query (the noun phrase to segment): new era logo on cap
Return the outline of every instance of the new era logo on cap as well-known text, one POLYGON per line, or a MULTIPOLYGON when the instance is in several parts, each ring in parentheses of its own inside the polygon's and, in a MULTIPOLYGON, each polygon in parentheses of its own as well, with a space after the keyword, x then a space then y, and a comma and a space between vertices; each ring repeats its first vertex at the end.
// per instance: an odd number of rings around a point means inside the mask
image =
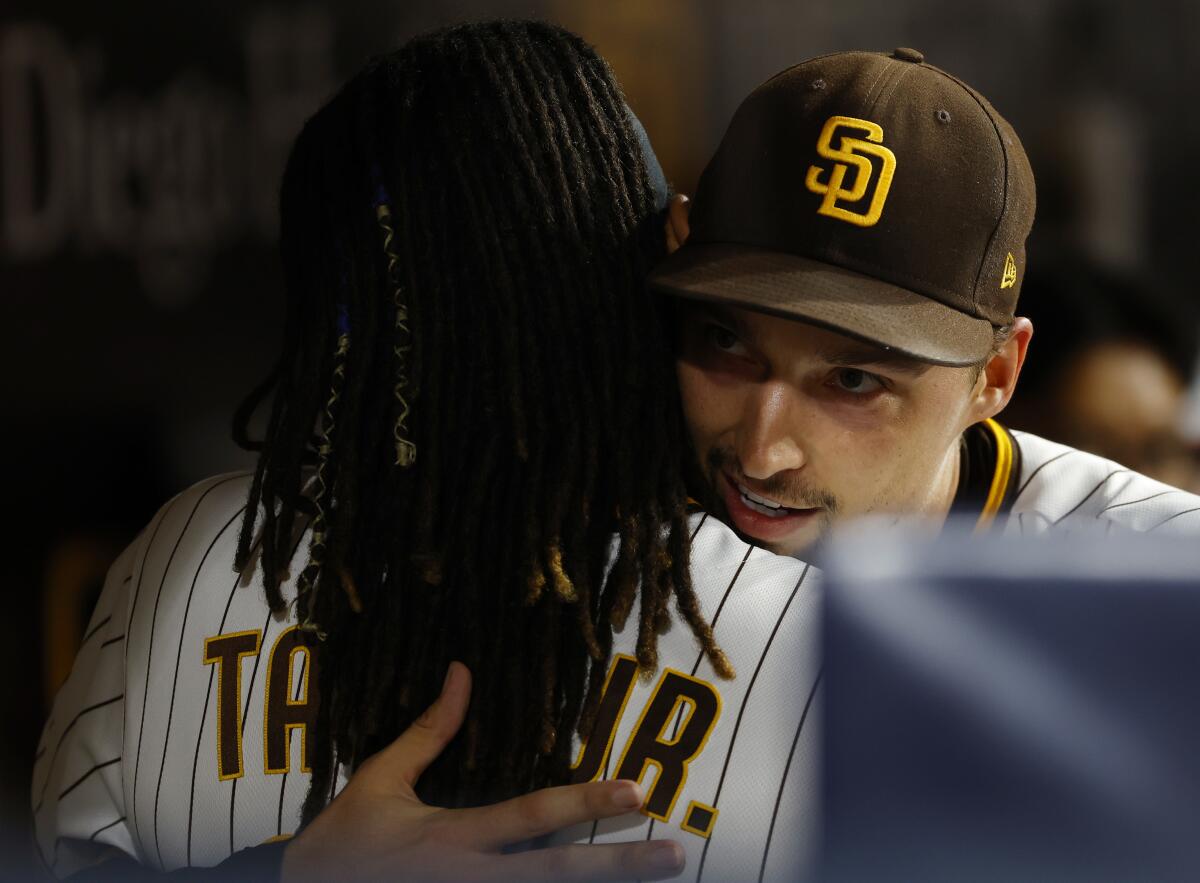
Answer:
POLYGON ((785 70, 756 89, 739 108, 717 152, 703 174, 693 203, 690 241, 651 275, 652 285, 671 294, 727 302, 808 321, 937 364, 966 365, 984 358, 991 348, 993 327, 1013 321, 1035 201, 1032 172, 1016 134, 983 98, 957 79, 926 63, 920 53, 907 49, 888 54, 853 52, 824 56, 785 70))

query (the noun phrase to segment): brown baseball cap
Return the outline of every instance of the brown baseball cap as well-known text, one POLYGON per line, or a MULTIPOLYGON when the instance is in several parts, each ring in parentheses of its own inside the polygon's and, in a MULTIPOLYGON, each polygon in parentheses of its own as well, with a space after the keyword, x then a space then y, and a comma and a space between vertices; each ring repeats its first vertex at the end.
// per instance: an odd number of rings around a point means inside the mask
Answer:
POLYGON ((702 175, 692 207, 688 242, 651 273, 651 286, 671 295, 722 302, 806 321, 934 364, 968 365, 988 356, 994 326, 1012 323, 1025 267, 1025 242, 1035 215, 1035 183, 1026 155, 1012 128, 981 95, 954 77, 928 64, 917 50, 898 49, 891 53, 849 52, 818 57, 785 70, 757 88, 739 107, 716 153, 702 175))

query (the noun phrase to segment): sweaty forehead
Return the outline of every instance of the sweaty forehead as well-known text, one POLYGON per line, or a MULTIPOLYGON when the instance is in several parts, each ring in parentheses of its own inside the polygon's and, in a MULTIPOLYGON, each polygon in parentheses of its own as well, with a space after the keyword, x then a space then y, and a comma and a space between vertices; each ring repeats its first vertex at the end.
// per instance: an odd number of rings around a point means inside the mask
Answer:
POLYGON ((910 357, 806 322, 724 304, 683 299, 680 303, 684 318, 698 319, 709 318, 733 330, 747 343, 758 348, 783 350, 832 365, 886 367, 892 371, 917 376, 925 373, 934 366, 910 357))

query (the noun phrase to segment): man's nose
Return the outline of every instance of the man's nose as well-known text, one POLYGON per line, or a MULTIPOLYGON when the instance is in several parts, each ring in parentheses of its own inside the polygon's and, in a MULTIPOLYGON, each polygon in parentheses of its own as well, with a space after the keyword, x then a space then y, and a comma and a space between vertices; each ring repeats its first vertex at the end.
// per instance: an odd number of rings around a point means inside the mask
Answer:
POLYGON ((785 383, 770 382, 761 385, 747 402, 738 431, 737 452, 742 470, 748 478, 764 480, 782 471, 797 469, 804 465, 805 457, 795 432, 796 404, 793 391, 785 383))

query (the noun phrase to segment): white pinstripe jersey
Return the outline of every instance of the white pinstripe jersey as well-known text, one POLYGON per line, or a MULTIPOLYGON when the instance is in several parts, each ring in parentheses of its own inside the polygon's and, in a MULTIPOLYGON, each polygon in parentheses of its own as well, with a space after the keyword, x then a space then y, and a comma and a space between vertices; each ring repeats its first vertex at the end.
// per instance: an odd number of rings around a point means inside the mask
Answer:
MULTIPOLYGON (((38 846, 54 873, 65 877, 113 847, 162 870, 217 864, 235 851, 295 830, 309 777, 301 768, 305 728, 294 726, 277 694, 305 700, 307 650, 293 645, 295 620, 269 614, 258 573, 242 583, 231 569, 249 478, 232 474, 205 481, 171 500, 112 567, 70 677, 56 699, 41 740, 32 789, 38 846), (270 743, 285 746, 273 761, 266 749, 270 743)), ((599 769, 613 771, 620 759, 679 775, 676 788, 645 774, 649 802, 670 804, 659 820, 634 814, 634 820, 684 842, 692 862, 706 861, 721 880, 729 877, 730 852, 751 848, 774 871, 797 864, 812 843, 801 838, 811 788, 811 740, 797 738, 816 680, 817 581, 805 564, 746 545, 716 519, 694 515, 693 568, 696 593, 738 675, 732 682, 717 679, 682 621, 659 639, 660 669, 648 684, 634 678, 614 720, 615 735, 599 769), (645 762, 624 747, 639 720, 675 715, 677 700, 685 715, 674 747, 644 736, 645 762), (679 746, 695 742, 691 756, 678 759, 679 746), (709 837, 679 829, 686 820, 709 837)), ((622 683, 636 635, 635 615, 623 632, 614 636, 611 688, 622 683)), ((289 573, 301 572, 308 536, 300 538, 289 573)), ((618 836, 605 825, 597 839, 618 836)), ((576 833, 586 842, 591 828, 576 833)))
MULTIPOLYGON (((277 693, 304 700, 307 655, 289 642, 295 622, 268 614, 258 574, 241 585, 232 570, 236 532, 247 493, 248 477, 234 474, 204 481, 170 501, 112 568, 70 677, 57 698, 40 742, 32 789, 38 847, 55 873, 64 877, 113 847, 161 869, 218 864, 232 852, 294 831, 309 777, 301 770, 304 734, 277 693), (204 661, 213 637, 227 647, 225 662, 204 661), (226 759, 236 757, 237 769, 223 769, 218 731, 234 736, 224 741, 226 759), (266 744, 283 745, 284 762, 265 757, 266 744), (218 714, 224 688, 235 718, 218 714)), ((606 702, 613 723, 604 742, 576 747, 581 778, 640 773, 648 795, 644 813, 562 832, 560 839, 599 842, 666 836, 682 842, 689 862, 683 880, 791 879, 812 859, 817 829, 818 720, 817 573, 802 563, 749 547, 713 518, 696 514, 692 566, 702 610, 739 674, 732 682, 717 679, 681 622, 660 639, 661 669, 648 684, 628 675, 634 628, 617 635, 606 702)), ((989 503, 999 529, 1023 533, 1070 529, 1200 532, 1200 499, 1088 454, 1020 432, 1005 436, 1015 443, 1010 476, 997 455, 988 482, 998 495, 989 503)), ((298 574, 307 544, 302 537, 289 572, 298 574)))

